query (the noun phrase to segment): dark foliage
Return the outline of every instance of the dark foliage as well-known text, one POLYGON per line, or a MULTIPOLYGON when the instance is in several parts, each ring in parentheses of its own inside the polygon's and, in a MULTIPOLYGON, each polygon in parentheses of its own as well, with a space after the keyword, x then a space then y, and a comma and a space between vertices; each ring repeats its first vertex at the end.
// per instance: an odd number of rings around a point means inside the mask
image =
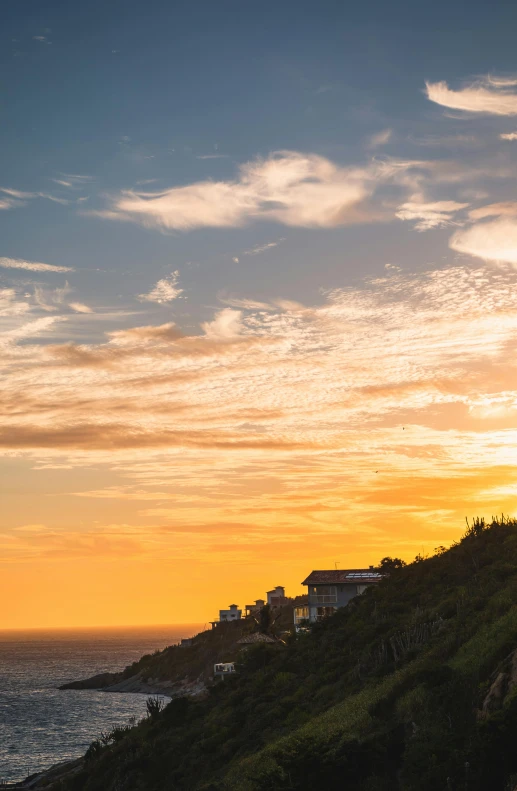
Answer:
POLYGON ((503 518, 488 523, 474 519, 460 543, 429 558, 420 557, 407 566, 387 557, 380 564, 384 570, 390 565, 390 576, 327 621, 314 626, 309 633, 291 637, 282 648, 265 644, 253 645, 240 655, 236 677, 213 687, 204 700, 177 699, 118 738, 92 744, 85 767, 62 791, 264 791, 272 789, 382 791, 437 791, 449 789, 513 791, 517 774, 517 753, 514 748, 517 732, 517 521, 503 518))

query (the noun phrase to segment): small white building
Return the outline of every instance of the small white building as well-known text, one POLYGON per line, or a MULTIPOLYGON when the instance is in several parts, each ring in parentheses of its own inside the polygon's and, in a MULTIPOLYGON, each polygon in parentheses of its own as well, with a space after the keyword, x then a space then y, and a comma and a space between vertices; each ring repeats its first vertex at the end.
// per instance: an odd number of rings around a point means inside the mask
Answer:
POLYGON ((219 612, 219 622, 226 622, 240 620, 242 616, 242 610, 238 608, 238 604, 230 604, 229 609, 221 610, 219 612))
POLYGON ((235 673, 235 666, 233 662, 228 663, 216 663, 214 666, 214 678, 219 678, 223 679, 227 676, 235 673))

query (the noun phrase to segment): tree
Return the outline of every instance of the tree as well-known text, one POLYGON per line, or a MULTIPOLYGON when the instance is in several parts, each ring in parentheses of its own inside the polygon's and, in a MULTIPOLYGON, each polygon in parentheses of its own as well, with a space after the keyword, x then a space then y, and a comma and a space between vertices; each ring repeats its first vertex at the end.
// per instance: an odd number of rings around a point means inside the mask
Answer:
POLYGON ((156 696, 154 697, 149 697, 146 702, 146 707, 148 715, 151 718, 158 716, 164 707, 164 700, 156 696))
POLYGON ((381 560, 378 567, 378 571, 381 573, 390 574, 399 570, 406 566, 406 562, 399 558, 394 558, 387 556, 381 560))
POLYGON ((264 634, 268 634, 271 628, 272 624, 272 615, 270 605, 266 604, 260 611, 259 618, 259 628, 260 632, 264 634))

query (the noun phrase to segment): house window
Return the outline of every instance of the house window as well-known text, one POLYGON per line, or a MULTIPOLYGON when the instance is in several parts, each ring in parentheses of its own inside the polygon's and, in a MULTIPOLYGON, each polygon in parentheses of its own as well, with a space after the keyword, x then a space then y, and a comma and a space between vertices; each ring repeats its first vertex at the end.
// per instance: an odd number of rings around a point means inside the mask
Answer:
POLYGON ((309 593, 310 603, 315 604, 330 604, 337 603, 337 590, 336 586, 321 586, 311 586, 309 589, 309 593))
POLYGON ((307 620, 309 620, 309 610, 308 606, 298 606, 294 608, 294 620, 295 624, 297 624, 307 620))
POLYGON ((335 607, 330 607, 318 607, 316 617, 317 621, 323 620, 331 616, 336 612, 337 608, 335 607))

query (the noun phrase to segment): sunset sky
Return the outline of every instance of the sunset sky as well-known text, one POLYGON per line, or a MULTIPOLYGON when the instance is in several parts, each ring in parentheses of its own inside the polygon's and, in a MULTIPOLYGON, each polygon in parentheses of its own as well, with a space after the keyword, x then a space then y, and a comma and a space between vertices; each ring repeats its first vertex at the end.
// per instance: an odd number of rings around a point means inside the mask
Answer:
POLYGON ((6 0, 1 13, 2 101, 0 195, 0 628, 206 622, 231 601, 243 605, 280 583, 294 596, 312 568, 368 566, 388 554, 410 559, 460 538, 467 517, 517 512, 517 67, 513 2, 368 2, 215 2, 6 0))

